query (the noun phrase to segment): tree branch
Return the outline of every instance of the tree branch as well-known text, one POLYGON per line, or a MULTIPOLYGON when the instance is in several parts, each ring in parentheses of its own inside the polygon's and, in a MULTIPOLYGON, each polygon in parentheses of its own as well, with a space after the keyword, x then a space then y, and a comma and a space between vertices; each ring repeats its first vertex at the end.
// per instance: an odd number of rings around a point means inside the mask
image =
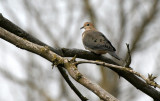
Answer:
POLYGON ((116 99, 110 94, 103 89, 98 85, 95 83, 94 83, 82 75, 78 70, 75 63, 71 61, 72 62, 68 62, 68 60, 65 60, 64 65, 68 71, 71 76, 78 82, 86 87, 90 90, 94 92, 95 94, 99 95, 100 99, 104 100, 105 101, 118 101, 120 100, 116 99))
MULTIPOLYGON (((90 60, 99 60, 103 61, 107 63, 118 65, 119 65, 119 64, 106 57, 102 56, 98 56, 94 54, 93 54, 90 52, 78 49, 69 49, 65 48, 59 49, 53 48, 49 46, 44 43, 33 37, 27 33, 11 22, 7 19, 2 16, 2 14, 0 14, 0 27, 1 27, 7 30, 8 31, 13 32, 11 33, 26 39, 36 44, 46 46, 52 51, 61 56, 66 57, 74 57, 76 54, 77 58, 80 58, 90 60)), ((151 97, 156 100, 159 100, 160 98, 160 92, 148 85, 143 81, 131 73, 125 72, 121 70, 114 68, 110 68, 124 78, 134 86, 138 89, 145 93, 151 97)))
POLYGON ((18 36, 23 38, 29 41, 39 45, 46 46, 55 53, 63 57, 74 57, 76 54, 77 58, 79 58, 91 60, 101 60, 107 62, 107 63, 116 64, 118 65, 119 64, 106 57, 102 56, 98 56, 88 51, 83 50, 79 49, 75 49, 61 48, 53 48, 50 46, 42 42, 36 38, 31 35, 20 28, 4 17, 3 16, 0 12, 0 27, 1 27, 12 33, 13 33, 18 36))
POLYGON ((93 92, 98 96, 105 101, 120 101, 114 97, 104 90, 99 86, 92 82, 86 78, 81 74, 80 73, 77 69, 74 68, 76 68, 75 64, 72 63, 72 61, 68 61, 67 59, 60 56, 51 51, 48 47, 44 46, 41 46, 24 39, 11 33, 0 27, 0 38, 1 38, 15 45, 20 48, 31 52, 41 56, 42 57, 48 60, 54 64, 55 65, 65 67, 73 78, 81 84, 93 92), (80 74, 83 77, 81 78, 79 79, 81 80, 77 80, 77 77, 78 79, 80 74), (85 82, 86 81, 88 82, 85 82), (89 85, 91 86, 88 86, 89 85))
POLYGON ((71 88, 78 96, 82 101, 87 101, 88 99, 82 95, 74 85, 70 80, 69 77, 64 69, 60 66, 58 66, 58 70, 59 70, 63 77, 71 88))
POLYGON ((126 61, 125 67, 130 68, 132 67, 130 67, 131 61, 131 55, 130 51, 129 44, 126 43, 127 48, 128 52, 128 59, 124 61, 126 61))
POLYGON ((106 63, 105 62, 93 61, 78 61, 74 64, 78 65, 79 64, 86 63, 90 63, 100 65, 105 66, 111 69, 114 68, 118 69, 122 71, 131 73, 139 77, 145 81, 147 85, 148 84, 151 86, 155 87, 156 89, 156 87, 160 89, 160 85, 159 85, 153 80, 157 77, 152 76, 152 74, 147 76, 149 77, 147 78, 143 75, 131 69, 131 68, 120 66, 115 65, 106 63))

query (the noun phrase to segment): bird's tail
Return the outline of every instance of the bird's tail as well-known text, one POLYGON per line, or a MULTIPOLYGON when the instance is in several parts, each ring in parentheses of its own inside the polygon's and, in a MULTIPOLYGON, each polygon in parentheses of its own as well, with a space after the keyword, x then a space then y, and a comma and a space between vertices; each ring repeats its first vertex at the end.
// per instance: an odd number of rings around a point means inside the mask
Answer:
POLYGON ((119 60, 121 60, 117 55, 115 52, 108 52, 110 55, 119 60))

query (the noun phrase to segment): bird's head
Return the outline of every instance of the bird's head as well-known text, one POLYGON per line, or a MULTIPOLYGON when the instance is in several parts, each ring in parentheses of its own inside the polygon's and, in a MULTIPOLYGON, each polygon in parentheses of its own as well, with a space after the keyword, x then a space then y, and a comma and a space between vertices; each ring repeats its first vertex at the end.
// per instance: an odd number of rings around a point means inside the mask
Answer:
POLYGON ((86 30, 95 30, 95 29, 94 25, 90 22, 85 22, 83 26, 84 27, 79 28, 82 29, 84 28, 86 30))

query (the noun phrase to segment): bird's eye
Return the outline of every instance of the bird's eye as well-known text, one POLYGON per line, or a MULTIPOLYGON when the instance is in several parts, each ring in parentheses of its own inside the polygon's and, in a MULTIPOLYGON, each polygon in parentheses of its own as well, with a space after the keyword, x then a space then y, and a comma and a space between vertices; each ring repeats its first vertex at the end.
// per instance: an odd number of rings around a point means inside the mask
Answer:
POLYGON ((89 24, 86 25, 89 26, 89 24))

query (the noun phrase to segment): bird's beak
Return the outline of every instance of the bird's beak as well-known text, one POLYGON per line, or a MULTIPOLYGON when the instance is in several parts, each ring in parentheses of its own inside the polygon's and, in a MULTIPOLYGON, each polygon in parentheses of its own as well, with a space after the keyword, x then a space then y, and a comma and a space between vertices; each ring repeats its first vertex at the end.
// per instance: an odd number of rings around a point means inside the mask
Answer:
POLYGON ((84 27, 84 26, 80 28, 81 29, 85 28, 84 27))

